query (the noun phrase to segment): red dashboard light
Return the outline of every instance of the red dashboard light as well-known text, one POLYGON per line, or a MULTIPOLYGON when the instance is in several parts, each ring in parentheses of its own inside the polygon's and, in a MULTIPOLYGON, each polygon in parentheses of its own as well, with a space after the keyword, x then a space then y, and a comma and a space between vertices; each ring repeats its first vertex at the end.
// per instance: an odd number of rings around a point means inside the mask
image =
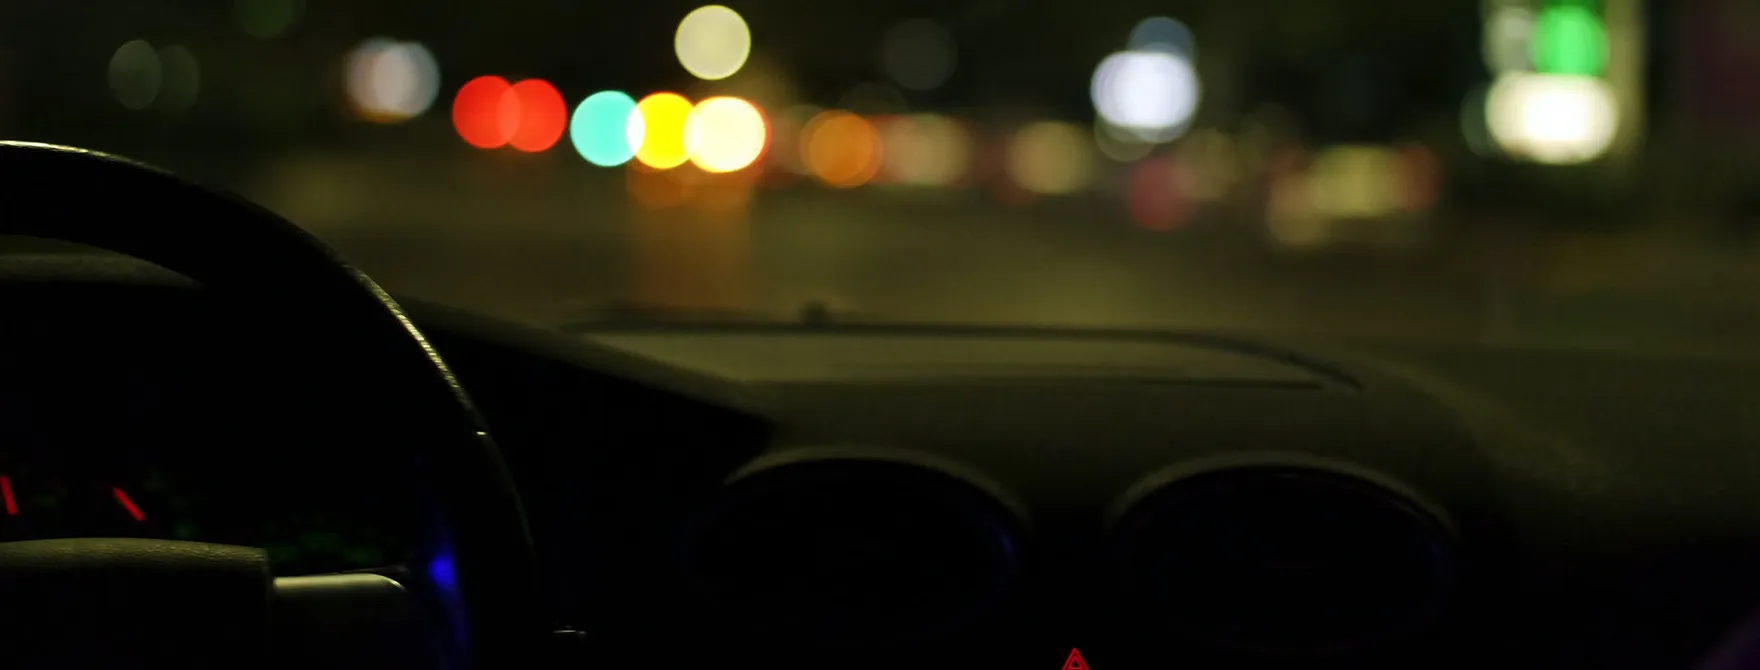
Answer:
POLYGON ((1078 648, 1072 648, 1069 655, 1062 667, 1062 670, 1090 670, 1089 666, 1081 654, 1078 648))

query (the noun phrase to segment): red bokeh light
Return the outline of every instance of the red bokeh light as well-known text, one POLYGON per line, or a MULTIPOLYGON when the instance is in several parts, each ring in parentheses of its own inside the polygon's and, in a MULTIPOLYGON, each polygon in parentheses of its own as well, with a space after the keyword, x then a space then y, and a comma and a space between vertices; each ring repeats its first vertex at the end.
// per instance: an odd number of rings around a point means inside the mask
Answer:
POLYGON ((459 136, 472 146, 484 149, 496 149, 507 145, 527 153, 541 152, 554 146, 566 131, 568 120, 567 106, 558 90, 546 81, 531 79, 512 84, 498 76, 481 76, 462 86, 454 100, 453 121, 459 136))
POLYGON ((470 145, 485 149, 494 149, 506 145, 514 138, 521 123, 521 106, 512 86, 504 79, 494 76, 483 76, 471 80, 460 88, 453 105, 453 122, 460 137, 470 145))
POLYGON ((517 124, 507 143, 520 151, 532 153, 544 151, 554 146, 561 138, 568 125, 568 110, 562 96, 553 85, 541 79, 529 79, 513 84, 510 95, 515 101, 517 124))
POLYGON ((1401 146, 1400 157, 1403 168, 1400 173, 1400 199, 1402 208, 1409 212, 1422 212, 1434 206, 1439 196, 1441 177, 1441 165, 1434 152, 1424 145, 1412 143, 1401 146))
POLYGON ((1190 203, 1180 189, 1183 166, 1169 157, 1155 157, 1137 164, 1130 174, 1127 194, 1130 217, 1143 229, 1160 232, 1176 229, 1189 220, 1193 213, 1190 203))

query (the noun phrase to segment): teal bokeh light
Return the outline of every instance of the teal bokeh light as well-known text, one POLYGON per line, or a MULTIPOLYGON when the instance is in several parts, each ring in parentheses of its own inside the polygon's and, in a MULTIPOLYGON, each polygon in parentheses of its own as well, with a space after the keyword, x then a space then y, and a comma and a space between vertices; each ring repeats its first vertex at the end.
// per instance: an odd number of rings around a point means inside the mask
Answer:
POLYGON ((621 91, 600 91, 589 96, 575 109, 570 126, 570 135, 573 146, 583 158, 594 165, 612 167, 624 164, 634 156, 637 148, 632 146, 627 131, 630 116, 636 111, 636 101, 621 91))

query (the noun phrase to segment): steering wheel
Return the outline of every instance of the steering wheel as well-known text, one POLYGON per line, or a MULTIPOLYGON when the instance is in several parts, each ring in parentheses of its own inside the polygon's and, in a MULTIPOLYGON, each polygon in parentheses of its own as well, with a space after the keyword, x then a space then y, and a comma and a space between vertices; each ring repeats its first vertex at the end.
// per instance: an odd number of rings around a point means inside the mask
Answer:
MULTIPOLYGON (((446 565, 410 573, 447 572, 447 658, 470 667, 509 667, 515 658, 530 659, 546 638, 536 590, 535 559, 517 492, 479 414, 439 356, 386 292, 304 231, 265 209, 137 162, 71 147, 0 141, 0 233, 72 242, 128 254, 190 277, 248 309, 271 307, 274 320, 260 327, 290 330, 348 362, 350 378, 336 383, 368 386, 382 402, 375 409, 420 461, 412 465, 428 489, 434 513, 433 533, 447 548, 446 565)), ((325 644, 314 635, 359 638, 371 624, 361 615, 373 601, 409 599, 403 585, 380 575, 352 575, 334 579, 271 577, 261 549, 187 542, 128 539, 69 539, 0 543, 0 649, 10 667, 31 661, 83 667, 99 660, 137 667, 264 666, 325 644)), ((264 374, 276 374, 276 352, 267 350, 260 361, 264 374)), ((331 657, 325 667, 348 661, 331 657)))

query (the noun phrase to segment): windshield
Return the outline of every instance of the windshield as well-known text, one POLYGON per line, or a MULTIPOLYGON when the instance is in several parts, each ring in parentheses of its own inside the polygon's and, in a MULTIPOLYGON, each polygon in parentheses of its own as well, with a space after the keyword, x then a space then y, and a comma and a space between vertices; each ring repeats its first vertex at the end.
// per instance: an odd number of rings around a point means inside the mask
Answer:
POLYGON ((935 2, 673 2, 239 0, 228 3, 29 0, 0 9, 0 135, 121 152, 245 194, 314 232, 396 293, 550 327, 605 318, 821 314, 908 321, 1180 328, 1556 346, 1747 352, 1760 333, 1760 5, 1748 0, 1487 0, 1483 2, 1255 1, 935 2))

